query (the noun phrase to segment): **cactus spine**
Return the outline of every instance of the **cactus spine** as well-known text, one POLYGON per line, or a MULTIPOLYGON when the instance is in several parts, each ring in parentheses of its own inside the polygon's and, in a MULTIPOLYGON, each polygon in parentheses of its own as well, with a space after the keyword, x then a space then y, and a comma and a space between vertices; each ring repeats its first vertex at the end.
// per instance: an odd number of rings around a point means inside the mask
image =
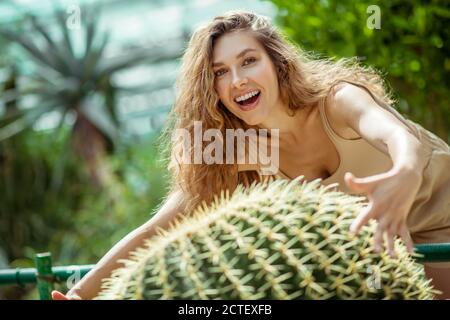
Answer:
POLYGON ((98 299, 431 299, 435 292, 426 278, 422 266, 416 262, 399 239, 395 244, 396 258, 391 258, 387 253, 378 254, 373 251, 371 243, 376 226, 375 221, 365 226, 357 237, 351 237, 348 232, 352 220, 364 207, 366 198, 348 195, 333 189, 333 185, 325 187, 320 184, 320 179, 308 183, 300 177, 292 181, 282 180, 256 184, 246 189, 240 186, 231 196, 224 192, 209 207, 205 205, 198 209, 189 217, 176 221, 168 231, 160 229, 157 235, 147 241, 145 246, 134 252, 129 260, 123 261, 125 266, 115 271, 110 279, 106 280, 98 299))

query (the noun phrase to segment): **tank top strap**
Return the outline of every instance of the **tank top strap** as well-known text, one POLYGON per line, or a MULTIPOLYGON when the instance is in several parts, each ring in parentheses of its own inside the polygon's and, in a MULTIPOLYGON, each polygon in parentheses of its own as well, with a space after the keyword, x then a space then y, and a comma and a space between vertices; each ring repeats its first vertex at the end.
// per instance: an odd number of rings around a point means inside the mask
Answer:
POLYGON ((326 115, 325 106, 325 98, 319 100, 319 111, 323 126, 327 134, 333 142, 334 142, 339 139, 339 137, 334 131, 332 128, 326 115))

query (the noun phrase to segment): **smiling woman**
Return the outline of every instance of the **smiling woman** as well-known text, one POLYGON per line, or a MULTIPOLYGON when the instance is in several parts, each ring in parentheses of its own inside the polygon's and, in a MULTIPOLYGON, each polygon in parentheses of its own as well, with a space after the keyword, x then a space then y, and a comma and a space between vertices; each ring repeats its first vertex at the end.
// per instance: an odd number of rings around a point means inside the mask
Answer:
MULTIPOLYGON (((171 114, 179 127, 192 128, 193 120, 201 121, 205 126, 225 130, 229 128, 279 129, 279 171, 275 178, 292 179, 303 174, 309 181, 320 177, 325 185, 336 183, 341 191, 368 196, 369 204, 353 223, 351 230, 355 233, 372 218, 379 222, 374 239, 375 250, 381 251, 386 236, 386 247, 393 256, 394 238, 399 235, 412 251, 413 242, 450 242, 450 148, 437 136, 403 117, 391 106, 394 102, 385 89, 383 80, 374 69, 363 67, 351 59, 316 59, 292 44, 264 17, 249 12, 233 11, 218 17, 194 34, 185 55, 178 83, 179 95, 171 114)), ((171 167, 174 179, 172 186, 183 191, 189 209, 204 201, 208 202, 223 189, 234 190, 239 183, 247 184, 264 178, 258 165, 188 166, 173 161, 171 167)), ((446 292, 450 289, 449 280, 435 278, 439 288, 446 292)), ((172 155, 178 152, 179 146, 172 144, 172 155)), ((439 271, 441 275, 450 273, 447 269, 439 271)))
MULTIPOLYGON (((166 136, 170 162, 169 167, 172 179, 170 197, 154 218, 118 244, 101 262, 99 267, 71 293, 83 296, 83 285, 89 287, 90 295, 98 288, 99 278, 109 274, 117 260, 127 256, 130 250, 141 244, 144 237, 155 234, 156 228, 168 226, 168 221, 179 215, 187 215, 202 202, 208 204, 224 190, 233 191, 241 184, 247 187, 254 182, 266 179, 259 164, 241 166, 238 161, 215 163, 183 163, 179 155, 186 151, 190 159, 199 147, 206 148, 208 141, 193 142, 188 148, 179 137, 180 130, 194 137, 196 123, 201 122, 203 130, 215 129, 220 131, 223 139, 227 130, 250 129, 278 130, 279 171, 274 178, 292 179, 301 175, 307 180, 321 179, 322 184, 335 184, 341 191, 366 195, 369 203, 353 222, 351 229, 355 234, 372 218, 378 222, 374 237, 374 247, 379 252, 383 247, 383 236, 389 253, 394 256, 394 238, 399 235, 411 251, 414 242, 450 242, 450 147, 432 133, 404 118, 390 106, 393 102, 384 87, 382 78, 372 69, 363 67, 351 59, 332 60, 326 59, 317 60, 293 45, 264 17, 250 12, 233 11, 217 17, 194 33, 185 52, 177 82, 177 96, 167 124, 166 136)), ((439 272, 430 272, 436 287, 444 292, 443 298, 450 294, 450 269, 445 265, 439 272)), ((236 155, 241 151, 237 145, 233 150, 236 155)), ((269 145, 275 141, 271 135, 268 140, 269 145)))

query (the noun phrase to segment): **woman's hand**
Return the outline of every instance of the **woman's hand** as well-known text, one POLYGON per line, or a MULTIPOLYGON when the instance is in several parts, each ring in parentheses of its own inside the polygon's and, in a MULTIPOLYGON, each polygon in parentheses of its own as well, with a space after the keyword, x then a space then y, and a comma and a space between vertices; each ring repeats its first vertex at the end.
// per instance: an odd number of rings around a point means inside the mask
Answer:
POLYGON ((52 300, 82 300, 81 297, 76 294, 70 292, 65 295, 62 293, 56 290, 53 290, 51 294, 52 296, 52 300))
POLYGON ((353 234, 357 234, 363 225, 365 225, 370 219, 374 219, 378 221, 378 226, 374 235, 374 248, 376 252, 381 252, 383 245, 383 236, 386 232, 387 249, 391 257, 395 257, 394 244, 394 239, 397 234, 403 239, 407 247, 408 251, 412 253, 414 249, 413 243, 406 224, 407 218, 421 184, 422 180, 421 176, 412 170, 406 169, 393 169, 384 173, 362 178, 356 178, 348 171, 345 176, 345 181, 348 187, 352 190, 361 193, 365 193, 369 201, 368 205, 357 217, 351 225, 350 230, 353 234))

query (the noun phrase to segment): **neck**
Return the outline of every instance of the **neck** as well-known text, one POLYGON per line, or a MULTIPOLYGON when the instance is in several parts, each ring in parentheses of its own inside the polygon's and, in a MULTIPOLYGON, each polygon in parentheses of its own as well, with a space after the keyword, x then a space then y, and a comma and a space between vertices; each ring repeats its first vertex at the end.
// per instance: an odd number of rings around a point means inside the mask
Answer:
POLYGON ((270 130, 271 129, 279 129, 280 148, 283 145, 295 145, 304 140, 306 125, 310 117, 313 108, 311 107, 296 110, 294 115, 292 115, 293 111, 289 110, 289 115, 286 106, 282 106, 279 108, 274 108, 273 112, 267 117, 269 119, 258 125, 258 127, 270 130))

